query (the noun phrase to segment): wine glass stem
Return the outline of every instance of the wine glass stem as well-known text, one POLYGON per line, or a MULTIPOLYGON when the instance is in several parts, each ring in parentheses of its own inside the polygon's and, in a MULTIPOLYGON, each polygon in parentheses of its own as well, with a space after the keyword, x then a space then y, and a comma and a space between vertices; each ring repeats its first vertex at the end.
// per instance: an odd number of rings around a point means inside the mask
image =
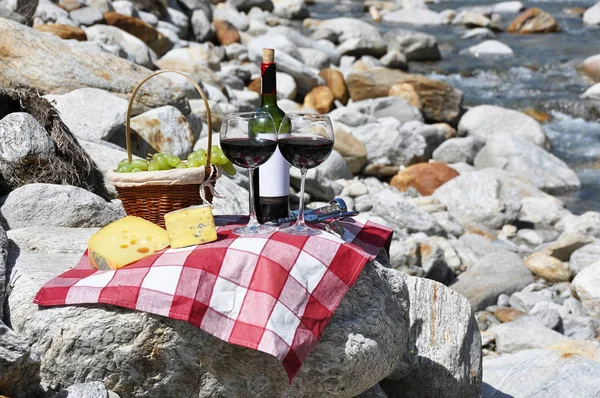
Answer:
POLYGON ((304 202, 305 194, 304 196, 305 188, 305 181, 307 170, 306 168, 302 168, 301 171, 301 183, 300 194, 299 211, 298 220, 297 218, 296 226, 300 227, 304 227, 305 225, 304 214, 304 202))
POLYGON ((257 219, 254 198, 254 183, 253 185, 254 177, 254 168, 248 169, 249 175, 249 197, 250 195, 249 206, 250 214, 249 221, 247 225, 250 228, 257 227, 260 225, 257 219))

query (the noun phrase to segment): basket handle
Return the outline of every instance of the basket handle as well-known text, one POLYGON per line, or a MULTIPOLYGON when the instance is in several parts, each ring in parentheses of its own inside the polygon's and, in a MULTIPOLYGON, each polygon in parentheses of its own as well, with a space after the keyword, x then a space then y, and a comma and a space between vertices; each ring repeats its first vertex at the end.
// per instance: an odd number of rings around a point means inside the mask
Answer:
POLYGON ((143 84, 152 78, 163 73, 175 73, 184 77, 192 83, 201 96, 203 100, 206 109, 207 117, 208 136, 207 161, 205 168, 208 169, 210 165, 211 150, 212 144, 212 126, 211 113, 206 95, 200 86, 191 78, 182 72, 169 70, 161 70, 153 73, 138 84, 133 91, 129 101, 126 119, 126 145, 128 160, 131 164, 132 158, 131 143, 130 120, 133 106, 136 95, 141 88, 143 84))

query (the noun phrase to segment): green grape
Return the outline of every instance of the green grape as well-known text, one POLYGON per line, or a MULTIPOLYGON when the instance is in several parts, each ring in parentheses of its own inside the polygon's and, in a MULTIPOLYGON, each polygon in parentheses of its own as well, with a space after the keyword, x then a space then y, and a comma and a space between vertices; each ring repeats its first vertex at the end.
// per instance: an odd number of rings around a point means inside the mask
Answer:
POLYGON ((121 173, 130 173, 135 168, 130 164, 122 164, 116 171, 116 172, 121 173))
POLYGON ((142 172, 143 170, 139 168, 134 168, 130 171, 133 173, 142 172))
POLYGON ((221 151, 220 147, 216 145, 212 145, 211 148, 211 154, 217 152, 215 153, 220 153, 221 151))
POLYGON ((206 156, 202 156, 195 159, 201 164, 199 165, 204 165, 205 167, 207 160, 206 156))
POLYGON ((125 159, 121 160, 118 164, 117 168, 123 166, 121 165, 130 164, 129 160, 128 159, 125 159))
POLYGON ((160 165, 157 162, 153 161, 151 162, 149 162, 147 170, 150 171, 160 171, 161 169, 160 165))
POLYGON ((218 165, 221 164, 221 156, 218 152, 214 151, 212 151, 210 160, 212 164, 218 165))
POLYGON ((224 165, 229 162, 229 160, 224 153, 221 152, 220 156, 221 158, 221 163, 219 164, 224 165))
POLYGON ((232 176, 236 174, 237 171, 234 166, 229 160, 228 162, 223 165, 223 170, 228 174, 232 176))
POLYGON ((181 160, 178 156, 172 155, 164 155, 169 165, 174 168, 179 164, 180 164, 181 160))
POLYGON ((176 168, 179 169, 184 169, 189 167, 183 162, 179 162, 181 163, 177 164, 176 168))
POLYGON ((203 165, 200 161, 199 159, 195 158, 189 161, 188 162, 188 168, 197 168, 203 165))
POLYGON ((198 150, 194 152, 199 155, 206 156, 207 152, 202 148, 201 148, 199 149, 198 150))
POLYGON ((159 165, 161 170, 169 170, 171 167, 166 157, 162 154, 157 154, 154 160, 159 165))
POLYGON ((187 158, 188 162, 193 159, 196 159, 200 157, 200 154, 197 152, 193 152, 189 154, 187 158))
POLYGON ((146 171, 148 168, 148 161, 143 159, 136 159, 132 161, 131 164, 134 168, 138 168, 142 170, 142 171, 146 171))

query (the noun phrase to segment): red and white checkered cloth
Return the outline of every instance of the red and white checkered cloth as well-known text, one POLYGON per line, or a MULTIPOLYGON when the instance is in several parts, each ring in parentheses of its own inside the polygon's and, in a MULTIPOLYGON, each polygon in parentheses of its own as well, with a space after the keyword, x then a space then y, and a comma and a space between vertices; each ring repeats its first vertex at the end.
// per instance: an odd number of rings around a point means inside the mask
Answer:
POLYGON ((382 248, 389 248, 393 230, 372 222, 362 223, 352 219, 341 221, 345 231, 342 239, 328 233, 310 237, 295 236, 277 232, 262 237, 240 237, 232 234, 232 230, 240 220, 239 216, 216 217, 218 227, 218 240, 207 244, 179 249, 167 249, 118 270, 102 271, 91 268, 86 252, 77 266, 46 283, 35 296, 34 303, 44 306, 102 303, 148 312, 186 321, 225 341, 271 354, 281 361, 291 380, 296 375, 305 359, 318 342, 339 303, 358 277, 367 262, 374 259, 382 248))

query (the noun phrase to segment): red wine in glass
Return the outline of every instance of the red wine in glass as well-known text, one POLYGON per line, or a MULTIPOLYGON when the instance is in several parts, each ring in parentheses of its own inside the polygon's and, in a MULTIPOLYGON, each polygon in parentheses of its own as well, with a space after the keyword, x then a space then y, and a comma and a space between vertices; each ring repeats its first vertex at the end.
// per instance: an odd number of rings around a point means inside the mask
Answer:
POLYGON ((297 168, 303 169, 308 169, 316 167, 326 160, 332 151, 334 143, 333 140, 320 137, 291 137, 278 140, 279 148, 284 158, 292 165, 297 168))
POLYGON ((277 142, 273 140, 254 138, 234 138, 230 139, 221 140, 220 144, 223 151, 227 158, 234 164, 244 168, 255 168, 265 163, 273 154, 277 146, 277 142))

